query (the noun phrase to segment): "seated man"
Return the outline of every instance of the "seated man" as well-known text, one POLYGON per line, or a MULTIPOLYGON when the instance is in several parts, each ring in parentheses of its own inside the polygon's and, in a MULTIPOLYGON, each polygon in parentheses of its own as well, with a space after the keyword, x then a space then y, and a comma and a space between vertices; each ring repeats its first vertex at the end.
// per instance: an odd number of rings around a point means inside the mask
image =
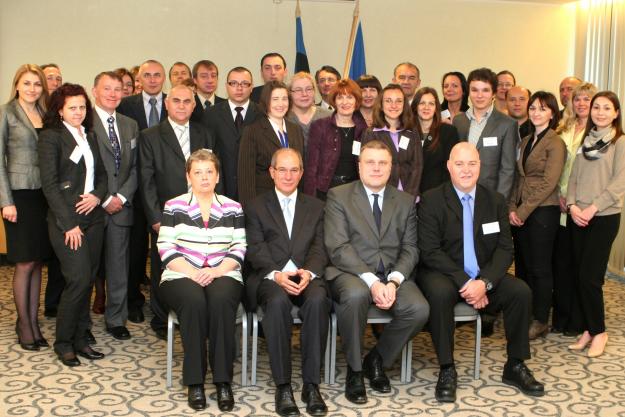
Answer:
POLYGON ((406 343, 413 338, 427 321, 429 309, 427 302, 413 281, 411 275, 418 260, 417 237, 417 224, 414 197, 387 184, 391 173, 392 157, 390 149, 382 142, 374 140, 362 146, 359 159, 360 180, 330 189, 327 200, 324 227, 325 245, 332 265, 326 268, 326 278, 329 282, 332 295, 337 304, 336 309, 339 330, 348 365, 345 393, 348 400, 357 404, 365 403, 367 399, 362 373, 367 377, 373 390, 384 393, 391 392, 390 383, 383 370, 392 365, 406 343), (390 313, 393 318, 381 333, 376 346, 362 360, 361 349, 369 308, 372 303, 377 307, 390 313))
POLYGON ((457 375, 454 365, 453 353, 454 339, 454 307, 456 303, 463 301, 480 310, 485 309, 490 312, 503 311, 508 357, 503 373, 503 382, 518 387, 523 393, 533 396, 544 396, 544 386, 535 380, 523 361, 530 358, 528 334, 531 298, 531 293, 524 281, 514 278, 506 273, 512 261, 513 247, 509 226, 507 206, 502 195, 486 187, 477 184, 480 172, 480 157, 475 145, 462 141, 453 147, 447 165, 452 181, 429 191, 423 195, 419 210, 419 247, 421 259, 417 281, 430 303, 430 331, 441 369, 435 391, 436 399, 442 402, 454 402, 456 397, 457 375))
POLYGON ((246 259, 252 269, 247 275, 246 287, 248 307, 255 309, 258 304, 264 312, 262 324, 268 349, 272 374, 276 387, 275 402, 276 412, 282 416, 300 415, 294 400, 291 385, 291 337, 292 319, 291 312, 293 304, 300 306, 299 315, 302 320, 301 336, 301 348, 303 381, 302 400, 307 404, 306 411, 313 416, 326 415, 327 408, 319 391, 321 358, 325 348, 331 304, 323 275, 327 260, 323 242, 323 202, 297 191, 297 187, 303 175, 303 162, 300 152, 291 148, 282 148, 274 152, 269 170, 275 185, 275 190, 267 192, 248 203, 245 209, 248 250, 246 259))

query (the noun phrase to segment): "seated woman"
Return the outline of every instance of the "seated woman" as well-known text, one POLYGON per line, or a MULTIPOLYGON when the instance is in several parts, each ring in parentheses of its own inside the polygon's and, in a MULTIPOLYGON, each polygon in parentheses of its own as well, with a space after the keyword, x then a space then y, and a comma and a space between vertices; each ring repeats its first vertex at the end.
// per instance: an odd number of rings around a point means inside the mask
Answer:
POLYGON ((337 82, 329 94, 329 103, 336 110, 332 116, 314 122, 311 127, 309 144, 304 173, 304 192, 315 197, 325 200, 329 188, 344 184, 358 179, 357 157, 353 153, 353 142, 359 142, 362 134, 367 128, 364 120, 357 112, 362 100, 360 89, 356 83, 349 79, 342 79, 337 82))
POLYGON ((452 125, 446 124, 441 121, 441 109, 437 93, 433 88, 423 87, 417 91, 411 105, 412 111, 416 122, 413 130, 418 134, 423 150, 423 170, 420 188, 421 193, 436 187, 450 179, 447 163, 452 148, 459 140, 456 128, 452 125))
POLYGON ((206 337, 209 339, 208 357, 217 391, 218 408, 222 411, 232 411, 234 402, 231 386, 235 348, 235 325, 237 309, 243 294, 243 284, 241 270, 246 249, 246 241, 243 211, 239 203, 215 193, 215 187, 219 180, 219 161, 213 153, 203 148, 192 153, 186 163, 187 179, 191 186, 191 192, 169 200, 165 205, 157 245, 164 269, 158 293, 159 297, 167 307, 175 311, 179 321, 184 354, 183 369, 183 383, 188 386, 188 402, 190 407, 196 410, 205 409, 204 381, 207 367, 206 337))
POLYGON ((373 126, 364 133, 361 141, 362 145, 372 140, 380 140, 388 146, 393 155, 391 175, 388 184, 392 185, 402 191, 408 192, 418 199, 423 165, 423 158, 421 142, 417 137, 416 133, 411 130, 413 122, 411 109, 401 87, 397 84, 388 84, 379 96, 374 111, 373 126))

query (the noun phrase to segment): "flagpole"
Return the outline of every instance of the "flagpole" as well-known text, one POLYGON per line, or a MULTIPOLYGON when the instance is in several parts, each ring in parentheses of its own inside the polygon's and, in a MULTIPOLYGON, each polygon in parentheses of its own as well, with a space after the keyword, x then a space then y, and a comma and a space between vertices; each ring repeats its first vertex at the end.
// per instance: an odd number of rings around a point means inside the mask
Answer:
POLYGON ((353 51, 354 43, 356 32, 359 16, 359 0, 356 0, 351 29, 344 68, 343 75, 344 78, 348 78, 349 72, 353 51))
POLYGON ((297 0, 296 4, 295 15, 296 18, 301 17, 300 2, 301 1, 297 0))

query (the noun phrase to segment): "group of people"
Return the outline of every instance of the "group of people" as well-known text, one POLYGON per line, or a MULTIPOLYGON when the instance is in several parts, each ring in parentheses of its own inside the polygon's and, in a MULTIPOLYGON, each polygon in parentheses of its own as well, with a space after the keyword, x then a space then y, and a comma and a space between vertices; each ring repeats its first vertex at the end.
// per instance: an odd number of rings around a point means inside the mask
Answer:
POLYGON ((219 68, 210 60, 199 61, 191 68, 179 61, 168 71, 172 88, 164 94, 165 70, 160 62, 148 59, 133 71, 122 69, 97 74, 90 96, 80 84, 63 83, 59 67, 24 64, 15 73, 9 102, 0 108, 0 205, 6 230, 8 258, 16 264, 13 285, 17 315, 16 330, 20 347, 31 351, 49 346, 37 323, 43 264, 49 263, 45 315, 56 316, 54 351, 64 366, 80 366, 78 356, 94 361, 105 356, 92 348, 90 301, 96 279, 107 284, 95 298, 109 334, 120 340, 131 339, 126 321, 143 322, 141 285, 150 247, 152 329, 163 339, 169 309, 177 313, 184 350, 183 379, 191 409, 205 409, 204 379, 210 363, 220 411, 234 408, 232 389, 236 315, 242 301, 247 311, 263 310, 262 324, 276 390, 275 407, 280 416, 300 415, 291 386, 292 306, 300 307, 303 397, 309 415, 325 415, 328 409, 319 390, 321 364, 331 312, 335 311, 347 364, 345 398, 356 404, 367 403, 366 377, 373 391, 385 393, 392 389, 384 371, 394 363, 402 348, 428 323, 440 367, 435 395, 441 403, 456 400, 457 376, 454 364, 454 306, 463 301, 491 318, 503 311, 507 356, 501 380, 528 395, 544 396, 544 388, 523 362, 530 358, 529 340, 546 335, 553 306, 552 331, 580 337, 568 348, 588 351, 588 357, 601 356, 607 342, 602 287, 610 249, 618 229, 625 191, 625 145, 618 96, 570 76, 560 83, 561 111, 555 95, 518 86, 512 72, 479 68, 468 73, 450 72, 442 77, 442 103, 435 88, 420 86, 420 69, 408 61, 395 66, 392 82, 383 88, 375 75, 343 80, 337 70, 327 64, 313 75, 299 71, 289 79, 285 59, 274 51, 260 59, 261 84, 255 87, 251 70, 235 66, 226 74, 227 99, 216 96, 219 68), (376 333, 376 344, 363 356, 363 339, 370 307, 387 311, 393 319, 376 333), (507 273, 514 259, 516 278, 507 273))

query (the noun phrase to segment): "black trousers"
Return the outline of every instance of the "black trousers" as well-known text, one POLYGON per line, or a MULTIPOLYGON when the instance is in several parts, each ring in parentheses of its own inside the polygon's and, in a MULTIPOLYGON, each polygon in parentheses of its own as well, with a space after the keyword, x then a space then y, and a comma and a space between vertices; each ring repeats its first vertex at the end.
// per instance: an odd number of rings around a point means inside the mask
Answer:
POLYGON ((65 285, 65 280, 61 272, 61 269, 58 257, 53 253, 47 264, 48 266, 48 277, 45 290, 44 305, 46 310, 53 310, 58 309, 59 301, 65 285))
POLYGON ((150 280, 150 307, 153 313, 153 317, 150 324, 153 330, 162 329, 166 328, 167 312, 159 296, 160 293, 159 288, 162 272, 162 264, 156 243, 159 235, 152 230, 150 234, 151 243, 150 250, 151 273, 150 280))
MULTIPOLYGON (((530 358, 529 339, 528 335, 531 300, 531 291, 523 280, 507 275, 501 279, 496 288, 488 294, 489 303, 484 310, 495 315, 503 309, 504 326, 507 343, 507 357, 523 360, 530 358)), ((464 300, 460 297, 458 286, 448 277, 436 271, 428 270, 421 270, 417 277, 417 281, 430 305, 430 314, 429 319, 431 335, 440 365, 454 364, 453 354, 455 325, 453 312, 455 304, 464 300)))
POLYGON ((572 241, 573 257, 575 267, 574 276, 580 307, 580 321, 583 330, 588 330, 592 336, 605 332, 605 318, 604 303, 602 287, 604 283, 606 269, 613 242, 618 232, 620 221, 620 214, 604 216, 595 216, 586 227, 579 227, 570 219, 572 241))
POLYGON ((216 279, 204 288, 189 278, 183 278, 166 281, 161 284, 158 290, 160 296, 166 306, 176 312, 179 321, 181 337, 184 351, 183 370, 183 385, 204 384, 207 367, 207 354, 206 337, 209 339, 208 359, 213 375, 213 383, 232 382, 235 347, 236 313, 243 294, 243 287, 242 283, 230 277, 225 276, 216 279))
POLYGON ((137 194, 133 200, 133 226, 131 227, 129 251, 130 267, 128 278, 128 288, 127 303, 129 311, 137 310, 142 308, 145 302, 145 297, 141 291, 141 285, 146 275, 146 264, 148 248, 148 238, 149 234, 146 223, 145 215, 140 197, 137 194))
POLYGON ((553 275, 554 279, 553 298, 553 315, 552 320, 553 326, 564 331, 579 332, 583 330, 579 321, 581 314, 579 311, 580 307, 577 297, 577 289, 575 284, 574 273, 575 270, 573 260, 571 236, 571 226, 570 223, 567 227, 559 226, 554 246, 553 259, 553 275))
POLYGON ((293 305, 300 307, 299 316, 302 321, 300 336, 303 382, 316 384, 320 383, 321 358, 326 346, 331 303, 325 284, 320 278, 314 278, 300 296, 291 296, 281 287, 272 280, 265 279, 259 284, 257 292, 257 303, 262 308, 264 315, 262 322, 262 326, 268 350, 273 379, 276 385, 291 383, 291 341, 293 321, 291 311, 293 305))
POLYGON ((532 309, 533 319, 547 324, 553 296, 553 283, 552 260, 554 243, 558 229, 560 213, 559 206, 537 207, 518 230, 517 237, 515 244, 521 245, 522 260, 524 267, 525 278, 523 278, 532 290, 532 309))
POLYGON ((64 243, 65 235, 55 224, 49 222, 48 230, 52 246, 59 260, 62 274, 65 279, 65 285, 60 299, 56 321, 56 339, 54 345, 54 350, 61 354, 77 350, 81 350, 88 346, 86 332, 90 324, 89 312, 91 292, 99 265, 103 239, 103 220, 101 219, 91 224, 81 224, 80 228, 83 233, 81 246, 77 250, 73 250, 64 243))

